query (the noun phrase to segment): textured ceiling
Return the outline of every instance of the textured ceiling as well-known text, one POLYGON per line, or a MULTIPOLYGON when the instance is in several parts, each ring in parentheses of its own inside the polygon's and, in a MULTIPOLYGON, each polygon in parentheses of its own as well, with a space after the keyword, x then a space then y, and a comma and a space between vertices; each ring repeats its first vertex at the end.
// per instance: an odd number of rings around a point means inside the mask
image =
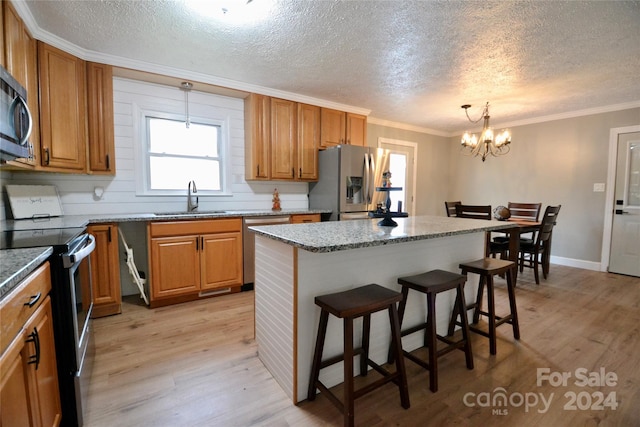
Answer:
POLYGON ((470 115, 478 116, 485 102, 490 100, 492 121, 497 124, 640 101, 640 1, 452 1, 448 2, 422 1, 254 0, 242 10, 231 10, 224 16, 210 17, 189 7, 185 1, 57 1, 26 1, 38 30, 58 37, 88 52, 170 67, 371 110, 372 117, 450 133, 470 127, 460 105, 471 104, 470 115), (252 9, 263 6, 258 19, 237 22, 252 9))

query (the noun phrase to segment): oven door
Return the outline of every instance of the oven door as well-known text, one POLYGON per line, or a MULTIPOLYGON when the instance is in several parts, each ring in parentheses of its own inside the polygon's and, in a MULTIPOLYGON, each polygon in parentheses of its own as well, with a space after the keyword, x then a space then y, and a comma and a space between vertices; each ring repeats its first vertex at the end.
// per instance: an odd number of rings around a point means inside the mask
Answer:
POLYGON ((63 254, 63 266, 67 268, 70 282, 69 284, 71 292, 71 313, 73 317, 73 331, 75 340, 76 362, 75 369, 77 373, 81 372, 84 359, 89 341, 90 329, 90 318, 93 305, 91 275, 90 255, 95 248, 95 239, 93 235, 88 234, 79 248, 74 249, 67 254, 63 254))

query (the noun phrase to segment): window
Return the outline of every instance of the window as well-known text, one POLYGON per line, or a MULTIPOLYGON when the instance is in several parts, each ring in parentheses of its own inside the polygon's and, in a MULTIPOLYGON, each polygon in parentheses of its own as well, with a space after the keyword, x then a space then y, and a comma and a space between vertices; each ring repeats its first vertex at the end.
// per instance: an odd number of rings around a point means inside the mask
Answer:
POLYGON ((214 194, 225 194, 225 176, 223 132, 223 123, 208 122, 204 120, 193 119, 187 129, 183 118, 176 115, 148 112, 143 112, 145 141, 143 153, 145 160, 142 194, 167 195, 183 195, 190 181, 195 181, 199 192, 214 194))

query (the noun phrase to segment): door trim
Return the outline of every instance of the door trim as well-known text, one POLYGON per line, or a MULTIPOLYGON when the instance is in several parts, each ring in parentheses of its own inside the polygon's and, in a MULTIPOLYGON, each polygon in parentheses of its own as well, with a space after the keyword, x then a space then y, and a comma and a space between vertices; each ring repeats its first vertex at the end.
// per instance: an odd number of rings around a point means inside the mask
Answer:
POLYGON ((640 132, 640 125, 614 128, 610 128, 609 145, 609 151, 607 173, 607 183, 605 197, 605 203, 604 222, 600 270, 604 272, 608 271, 609 261, 611 246, 614 204, 614 193, 616 173, 616 167, 618 151, 618 138, 620 134, 636 132, 640 132))
POLYGON ((413 176, 411 177, 412 181, 412 193, 411 195, 413 202, 411 205, 411 212, 409 212, 409 216, 415 216, 416 199, 417 183, 417 168, 418 148, 418 144, 415 142, 400 140, 378 137, 378 148, 382 148, 382 144, 396 145, 399 146, 411 147, 414 155, 413 176))

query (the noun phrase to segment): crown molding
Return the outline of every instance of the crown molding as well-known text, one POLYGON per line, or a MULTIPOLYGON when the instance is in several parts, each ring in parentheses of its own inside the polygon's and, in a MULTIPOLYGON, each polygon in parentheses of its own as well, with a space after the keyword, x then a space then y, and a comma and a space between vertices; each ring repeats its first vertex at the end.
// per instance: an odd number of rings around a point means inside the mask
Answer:
MULTIPOLYGON (((500 128, 515 127, 566 119, 581 117, 591 115, 599 114, 636 108, 640 108, 640 100, 638 101, 634 101, 606 106, 597 107, 569 112, 537 117, 515 121, 502 123, 492 124, 492 128, 500 128)), ((449 136, 455 136, 462 135, 466 130, 461 130, 456 132, 452 132, 449 136)))
POLYGON ((391 121, 379 118, 373 117, 368 117, 367 120, 368 123, 372 124, 404 130, 411 131, 433 135, 437 136, 448 137, 453 136, 448 132, 417 126, 404 123, 391 121))

